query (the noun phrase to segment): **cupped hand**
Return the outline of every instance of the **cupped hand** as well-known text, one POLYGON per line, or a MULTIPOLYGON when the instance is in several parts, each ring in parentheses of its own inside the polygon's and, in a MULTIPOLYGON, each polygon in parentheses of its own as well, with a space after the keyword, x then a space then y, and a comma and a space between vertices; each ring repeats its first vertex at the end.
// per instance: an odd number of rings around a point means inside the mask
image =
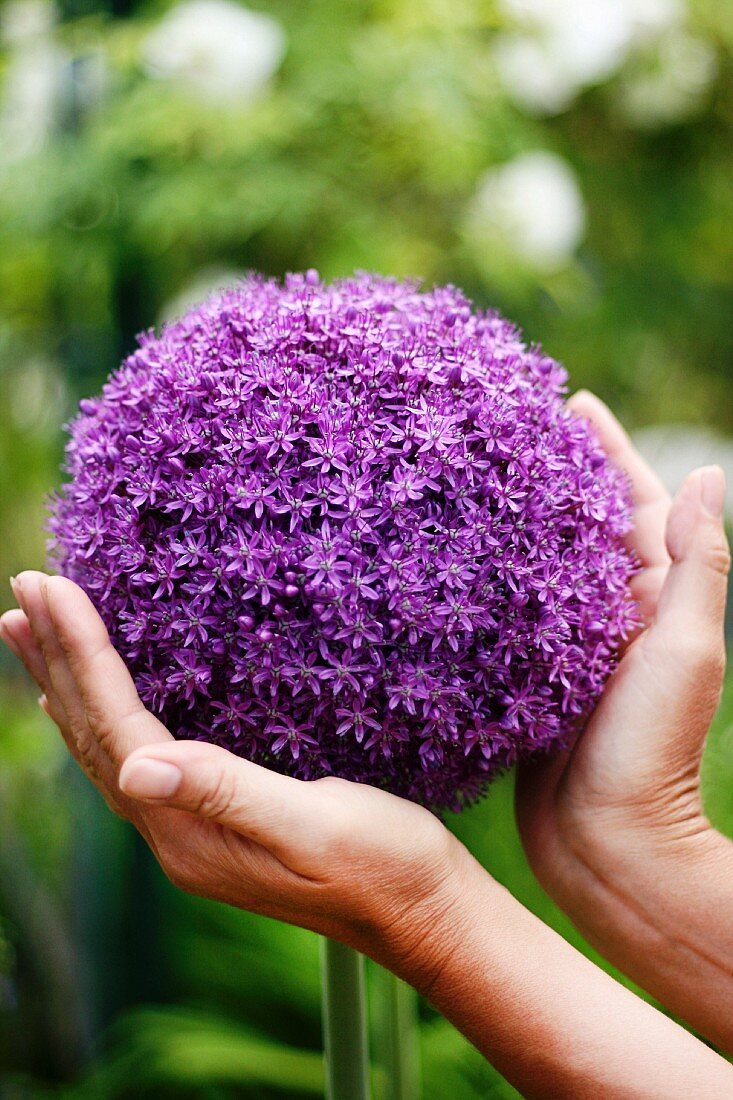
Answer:
POLYGON ((640 614, 641 628, 629 644, 596 709, 572 752, 555 761, 537 763, 521 771, 516 806, 526 849, 542 878, 554 877, 559 849, 586 848, 594 833, 646 829, 681 837, 704 826, 700 794, 700 763, 705 740, 720 699, 725 667, 724 621, 729 557, 722 518, 725 490, 723 472, 715 466, 692 472, 673 501, 609 410, 593 395, 583 392, 570 401, 575 412, 591 422, 610 458, 629 475, 634 506, 633 531, 629 540, 640 567, 630 586, 640 614))
POLYGON ((59 728, 70 751, 114 811, 131 821, 146 839, 169 878, 182 889, 315 930, 356 947, 398 969, 452 883, 465 851, 429 811, 379 790, 333 778, 304 782, 277 774, 210 744, 178 740, 143 706, 124 663, 111 644, 102 620, 83 591, 67 579, 24 571, 12 584, 20 607, 0 618, 0 633, 40 686, 43 706, 59 728))
POLYGON ((723 523, 725 484, 721 469, 709 466, 691 473, 673 501, 609 410, 593 395, 581 392, 571 402, 576 413, 590 421, 610 458, 628 473, 634 502, 634 528, 629 540, 641 567, 631 584, 642 622, 638 634, 630 641, 598 705, 572 751, 555 760, 524 767, 518 776, 516 803, 518 823, 530 864, 544 887, 567 912, 590 941, 619 966, 712 1037, 733 1045, 733 1028, 715 1026, 724 1000, 733 1009, 733 978, 724 974, 731 964, 712 945, 711 909, 733 921, 733 864, 730 844, 712 829, 702 809, 699 769, 705 741, 720 699, 725 669, 724 615, 730 559, 723 523), (696 986, 688 980, 691 966, 711 969, 711 984, 697 987, 707 1007, 691 1002, 696 986))

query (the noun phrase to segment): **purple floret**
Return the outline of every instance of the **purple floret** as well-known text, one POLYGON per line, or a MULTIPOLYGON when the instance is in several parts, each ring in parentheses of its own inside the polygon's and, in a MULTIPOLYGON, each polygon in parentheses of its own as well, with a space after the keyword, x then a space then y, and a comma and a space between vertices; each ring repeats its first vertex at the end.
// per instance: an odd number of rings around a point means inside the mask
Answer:
POLYGON ((479 796, 491 778, 518 760, 568 745, 597 700, 635 615, 627 590, 635 562, 622 544, 631 522, 626 478, 606 460, 590 429, 564 407, 565 372, 496 313, 481 313, 453 286, 422 293, 417 284, 363 275, 325 286, 313 271, 279 283, 253 276, 210 299, 156 336, 149 332, 95 400, 83 401, 67 450, 69 482, 52 504, 51 553, 57 568, 89 592, 130 669, 144 701, 178 737, 203 739, 302 780, 331 774, 379 786, 436 809, 459 808, 479 796))

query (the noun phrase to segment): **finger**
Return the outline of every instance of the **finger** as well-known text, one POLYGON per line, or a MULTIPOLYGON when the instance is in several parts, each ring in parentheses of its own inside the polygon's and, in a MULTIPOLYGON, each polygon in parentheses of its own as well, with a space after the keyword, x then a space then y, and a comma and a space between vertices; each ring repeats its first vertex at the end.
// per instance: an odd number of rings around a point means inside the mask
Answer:
POLYGON ((30 625, 23 611, 19 609, 11 609, 0 618, 0 636, 8 647, 23 664, 30 675, 41 689, 43 702, 42 708, 60 728, 69 721, 51 685, 49 673, 41 650, 31 630, 30 625))
POLYGON ((644 568, 632 577, 629 586, 630 593, 638 614, 639 622, 637 626, 628 633, 619 652, 624 652, 640 633, 648 627, 655 615, 660 594, 668 573, 669 565, 665 564, 644 568))
POLYGON ((680 793, 680 806, 691 804, 687 795, 697 790, 701 752, 721 694, 725 665, 724 623, 729 557, 721 515, 725 486, 722 471, 710 467, 689 476, 672 504, 667 531, 667 543, 672 560, 652 624, 630 649, 609 682, 588 727, 576 746, 572 767, 600 797, 613 791, 632 802, 632 786, 642 798, 664 796, 673 788, 680 793))
POLYGON ((710 466, 696 471, 687 478, 676 497, 669 515, 666 532, 666 544, 672 563, 660 595, 655 622, 653 628, 659 635, 671 636, 677 630, 691 647, 696 645, 715 651, 718 655, 724 651, 724 626, 730 556, 723 520, 726 489, 724 472, 718 467, 710 466))
POLYGON ((43 692, 51 693, 49 673, 41 650, 32 633, 26 616, 21 609, 13 609, 4 613, 0 619, 0 636, 8 647, 21 662, 43 692))
POLYGON ((159 721, 144 708, 125 664, 112 646, 105 626, 89 599, 80 588, 67 579, 27 571, 17 578, 19 596, 22 600, 32 628, 41 646, 49 671, 52 685, 69 717, 77 737, 95 740, 117 770, 128 754, 140 745, 171 739, 171 735, 159 721))
POLYGON ((24 612, 14 608, 0 617, 0 635, 25 666, 42 691, 38 701, 40 707, 58 728, 71 755, 97 786, 111 809, 120 816, 127 817, 119 801, 106 789, 95 768, 83 759, 70 726, 68 717, 52 687, 45 659, 24 612))
POLYGON ((637 451, 624 428, 605 403, 589 391, 582 390, 571 396, 567 404, 576 414, 591 421, 596 430, 604 450, 613 461, 628 473, 634 487, 635 502, 640 505, 657 500, 661 497, 669 499, 669 495, 661 480, 637 451))
POLYGON ((42 587, 53 580, 80 592, 71 582, 27 570, 14 579, 13 589, 27 616, 36 646, 40 649, 48 677, 40 681, 49 702, 48 708, 72 754, 113 811, 132 820, 149 841, 149 831, 139 805, 121 796, 117 781, 120 760, 115 760, 107 747, 116 748, 130 736, 133 726, 149 741, 152 735, 148 726, 153 725, 154 735, 160 737, 159 729, 169 738, 163 726, 138 703, 138 711, 130 710, 124 722, 113 724, 119 717, 119 704, 127 701, 116 683, 109 679, 97 686, 97 694, 92 698, 84 696, 77 683, 62 642, 62 637, 78 659, 74 630, 78 622, 82 645, 90 640, 83 631, 90 614, 98 618, 88 600, 82 616, 76 608, 62 608, 63 634, 59 635, 42 587), (104 690, 109 692, 109 707, 104 702, 104 690))
POLYGON ((579 391, 567 402, 572 411, 590 422, 596 431, 602 447, 611 460, 629 476, 634 506, 634 530, 629 540, 644 567, 668 564, 669 559, 664 536, 666 520, 671 499, 662 482, 637 451, 623 427, 604 403, 589 391, 579 391))
MULTIPOLYGON (((310 894, 335 862, 320 855, 329 835, 327 798, 316 815, 313 796, 317 786, 286 777, 241 759, 219 747, 196 741, 180 741, 137 749, 123 764, 120 774, 120 788, 128 799, 135 799, 154 813, 150 823, 158 859, 169 880, 183 889, 281 919, 292 919, 294 902, 304 889, 310 894), (179 822, 175 829, 168 814, 179 822)), ((309 897, 309 910, 313 911, 314 896, 309 897)), ((334 826, 344 830, 343 820, 334 826)))
POLYGON ((287 777, 240 758, 220 747, 197 741, 173 741, 139 749, 126 760, 121 769, 119 780, 121 790, 129 797, 176 808, 227 827, 265 847, 279 857, 289 857, 299 845, 299 839, 308 837, 310 823, 316 825, 320 835, 329 828, 330 815, 326 798, 317 799, 317 785, 287 777))
POLYGON ((41 593, 40 584, 43 574, 27 571, 11 581, 15 596, 20 604, 31 634, 28 650, 29 663, 27 667, 49 700, 53 697, 58 703, 61 730, 75 755, 80 759, 87 770, 96 772, 94 757, 85 726, 83 707, 75 692, 73 680, 56 637, 47 607, 41 593))

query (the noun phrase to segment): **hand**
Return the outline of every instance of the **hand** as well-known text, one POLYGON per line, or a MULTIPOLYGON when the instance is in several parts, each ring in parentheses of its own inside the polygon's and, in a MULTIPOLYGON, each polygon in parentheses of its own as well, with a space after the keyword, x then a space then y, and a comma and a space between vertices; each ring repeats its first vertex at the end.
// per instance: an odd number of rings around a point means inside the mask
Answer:
POLYGON ((86 595, 69 580, 26 571, 13 584, 21 610, 8 611, 0 620, 0 634, 42 688, 42 704, 58 726, 72 754, 113 810, 133 823, 148 842, 168 877, 182 889, 322 932, 398 966, 422 934, 423 922, 432 914, 467 853, 429 811, 377 789, 332 778, 306 783, 274 773, 205 742, 177 741, 141 703, 125 665, 111 645, 103 623, 86 595))
POLYGON ((88 598, 68 580, 26 571, 13 585, 21 607, 0 618, 0 633, 43 689, 42 705, 57 724, 72 753, 115 811, 133 822, 147 840, 170 878, 183 889, 307 927, 355 946, 412 982, 529 1098, 611 1096, 649 1100, 681 1100, 699 1086, 711 1100, 732 1095, 733 1070, 716 1055, 582 957, 499 887, 429 812, 376 789, 328 778, 306 783, 271 772, 206 743, 178 742, 141 704, 130 677, 88 598))
POLYGON ((517 786, 517 817, 528 858, 541 883, 604 954, 709 1037, 733 1050, 733 957, 728 946, 733 910, 733 846, 711 828, 704 814, 700 794, 700 764, 706 736, 720 698, 725 669, 724 618, 729 557, 722 520, 725 487, 722 471, 714 467, 691 473, 673 502, 607 408, 590 394, 578 394, 572 403, 576 412, 592 421, 609 456, 629 474, 636 509, 631 544, 642 566, 632 585, 644 625, 629 646, 574 750, 560 759, 522 769, 517 786), (692 966, 699 981, 689 981, 692 966), (716 914, 721 923, 716 941, 716 914))

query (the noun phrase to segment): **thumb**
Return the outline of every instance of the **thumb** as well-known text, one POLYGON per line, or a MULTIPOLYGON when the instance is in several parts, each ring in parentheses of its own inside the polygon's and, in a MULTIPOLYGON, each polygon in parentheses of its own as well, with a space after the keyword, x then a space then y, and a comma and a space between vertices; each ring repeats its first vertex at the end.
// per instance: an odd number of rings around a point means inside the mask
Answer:
POLYGON ((726 489, 724 473, 719 466, 702 467, 689 475, 674 500, 667 520, 666 543, 672 563, 658 603, 655 626, 666 631, 678 628, 692 632, 691 641, 709 646, 722 647, 730 556, 723 520, 726 489))
POLYGON ((725 645, 724 626, 730 556, 723 523, 725 479, 720 467, 705 467, 689 475, 673 502, 667 524, 666 541, 671 563, 659 600, 654 620, 639 644, 648 676, 648 685, 656 681, 656 726, 666 720, 670 750, 691 758, 699 755, 719 701, 725 669, 725 645))
POLYGON ((240 758, 220 747, 199 741, 174 741, 147 745, 132 753, 123 763, 119 776, 119 787, 130 798, 179 809, 227 827, 268 848, 275 853, 293 851, 297 837, 307 831, 307 823, 313 812, 314 784, 287 777, 240 758))

